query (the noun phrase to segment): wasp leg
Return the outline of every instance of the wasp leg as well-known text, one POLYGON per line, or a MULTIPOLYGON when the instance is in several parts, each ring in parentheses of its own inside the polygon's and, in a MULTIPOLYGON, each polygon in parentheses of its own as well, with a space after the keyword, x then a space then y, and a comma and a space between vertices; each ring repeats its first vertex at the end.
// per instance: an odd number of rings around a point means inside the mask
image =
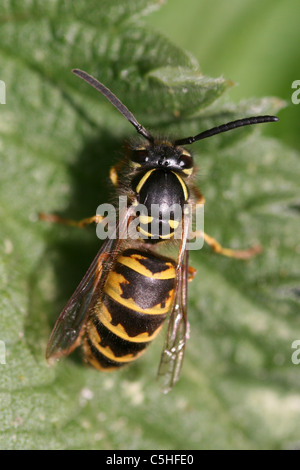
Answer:
POLYGON ((262 247, 258 245, 252 247, 244 250, 235 250, 227 248, 222 247, 219 242, 212 237, 205 233, 201 232, 201 235, 204 236, 204 241, 209 245, 210 245, 214 252, 229 257, 240 259, 249 259, 253 257, 262 252, 262 247))
MULTIPOLYGON (((215 239, 202 231, 196 231, 195 234, 196 238, 199 237, 203 237, 205 242, 212 248, 215 253, 221 254, 221 255, 238 259, 249 259, 255 256, 263 251, 262 246, 258 245, 252 247, 244 250, 234 250, 229 248, 225 248, 215 239)), ((197 199, 196 205, 205 203, 205 199, 204 197, 197 187, 198 186, 193 186, 193 190, 195 195, 197 199)))
POLYGON ((47 221, 53 223, 57 223, 65 225, 77 227, 82 228, 93 223, 94 222, 97 224, 102 222, 104 218, 103 216, 97 215, 77 221, 70 219, 66 219, 55 214, 50 214, 40 213, 39 215, 39 219, 45 221, 47 221))
POLYGON ((196 276, 197 270, 191 266, 189 266, 188 269, 188 281, 191 282, 194 278, 196 276))

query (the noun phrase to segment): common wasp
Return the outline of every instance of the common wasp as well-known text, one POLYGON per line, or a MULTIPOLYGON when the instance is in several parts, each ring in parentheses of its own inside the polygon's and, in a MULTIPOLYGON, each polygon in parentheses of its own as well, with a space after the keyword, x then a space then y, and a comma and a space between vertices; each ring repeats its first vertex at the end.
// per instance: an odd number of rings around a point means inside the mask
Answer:
MULTIPOLYGON (((256 116, 233 121, 208 130, 191 137, 174 140, 153 137, 117 97, 100 82, 85 72, 74 68, 73 73, 100 92, 135 128, 143 139, 130 145, 123 160, 110 170, 110 178, 116 188, 126 199, 125 209, 119 213, 114 235, 106 238, 87 272, 57 320, 48 343, 46 358, 57 358, 71 353, 77 346, 82 344, 85 360, 98 369, 106 371, 129 364, 142 354, 157 334, 168 317, 168 326, 158 372, 158 376, 163 392, 168 392, 179 378, 188 334, 187 305, 188 281, 194 277, 194 270, 189 265, 189 251, 188 239, 192 229, 191 214, 204 204, 204 198, 194 183, 194 167, 192 154, 184 147, 195 142, 239 127, 279 120, 274 116, 256 116), (137 237, 126 237, 131 222, 137 227, 137 237), (167 256, 163 250, 171 245, 177 249, 175 257, 167 256), (176 212, 173 207, 180 208, 176 212)), ((201 230, 193 236, 202 236, 215 252, 228 256, 244 259, 249 258, 258 252, 258 247, 237 251, 222 247, 216 240, 201 230)), ((105 222, 105 217, 98 215, 78 222, 78 227, 94 222, 101 224, 105 222)), ((60 221, 59 217, 43 215, 44 219, 60 221)))

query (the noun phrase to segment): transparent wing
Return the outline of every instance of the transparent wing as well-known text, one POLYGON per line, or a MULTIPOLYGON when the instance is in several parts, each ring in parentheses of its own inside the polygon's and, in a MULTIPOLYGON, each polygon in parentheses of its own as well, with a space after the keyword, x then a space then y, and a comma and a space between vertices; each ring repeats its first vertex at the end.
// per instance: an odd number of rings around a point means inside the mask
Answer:
POLYGON ((163 350, 157 376, 158 381, 163 392, 166 393, 170 391, 179 378, 182 366, 184 356, 186 341, 188 333, 187 308, 187 296, 188 274, 188 250, 186 250, 176 278, 175 293, 172 310, 170 316, 163 350))
POLYGON ((106 239, 79 285, 61 313, 53 329, 47 346, 46 355, 46 359, 57 358, 67 355, 77 347, 80 343, 85 324, 90 311, 94 304, 102 293, 103 287, 111 266, 119 252, 121 242, 125 236, 124 230, 127 229, 128 220, 132 210, 128 209, 126 215, 122 219, 115 233, 115 237, 106 239))

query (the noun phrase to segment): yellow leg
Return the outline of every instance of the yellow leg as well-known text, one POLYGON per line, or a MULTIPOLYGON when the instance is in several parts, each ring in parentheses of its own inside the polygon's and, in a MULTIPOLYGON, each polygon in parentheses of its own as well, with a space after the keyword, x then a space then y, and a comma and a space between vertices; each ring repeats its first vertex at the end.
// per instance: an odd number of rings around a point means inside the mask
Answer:
MULTIPOLYGON (((215 239, 202 231, 194 232, 196 238, 199 237, 204 237, 204 241, 212 248, 215 253, 221 254, 221 255, 238 259, 242 259, 246 260, 251 258, 255 256, 263 251, 262 247, 258 245, 252 247, 244 250, 235 250, 228 248, 222 247, 220 243, 215 239)), ((195 185, 193 188, 194 193, 197 198, 196 204, 205 204, 205 198, 195 185)), ((191 280, 195 277, 189 272, 191 280)))
POLYGON ((191 282, 194 278, 195 277, 197 272, 196 269, 191 266, 189 266, 188 269, 188 281, 191 282))
POLYGON ((222 247, 219 242, 212 237, 207 234, 202 232, 202 235, 204 235, 204 241, 209 245, 210 245, 214 252, 229 257, 240 259, 249 259, 253 257, 262 252, 262 247, 258 245, 244 250, 235 250, 227 248, 222 247))
POLYGON ((97 215, 87 218, 82 219, 78 221, 75 221, 71 219, 66 219, 54 214, 50 214, 40 213, 39 215, 39 219, 44 221, 48 221, 52 223, 57 223, 65 225, 77 227, 82 228, 94 222, 97 224, 102 222, 104 218, 103 216, 97 215))

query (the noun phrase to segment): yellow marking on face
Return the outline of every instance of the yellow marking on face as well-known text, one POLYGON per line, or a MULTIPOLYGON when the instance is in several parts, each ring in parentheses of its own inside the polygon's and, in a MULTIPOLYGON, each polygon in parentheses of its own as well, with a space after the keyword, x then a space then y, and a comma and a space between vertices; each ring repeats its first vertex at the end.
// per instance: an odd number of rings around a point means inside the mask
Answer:
POLYGON ((186 149, 182 149, 181 153, 186 156, 192 157, 191 156, 191 155, 186 149))
POLYGON ((156 168, 152 169, 146 172, 144 176, 141 179, 138 185, 137 184, 136 192, 139 193, 142 187, 155 169, 156 168))

